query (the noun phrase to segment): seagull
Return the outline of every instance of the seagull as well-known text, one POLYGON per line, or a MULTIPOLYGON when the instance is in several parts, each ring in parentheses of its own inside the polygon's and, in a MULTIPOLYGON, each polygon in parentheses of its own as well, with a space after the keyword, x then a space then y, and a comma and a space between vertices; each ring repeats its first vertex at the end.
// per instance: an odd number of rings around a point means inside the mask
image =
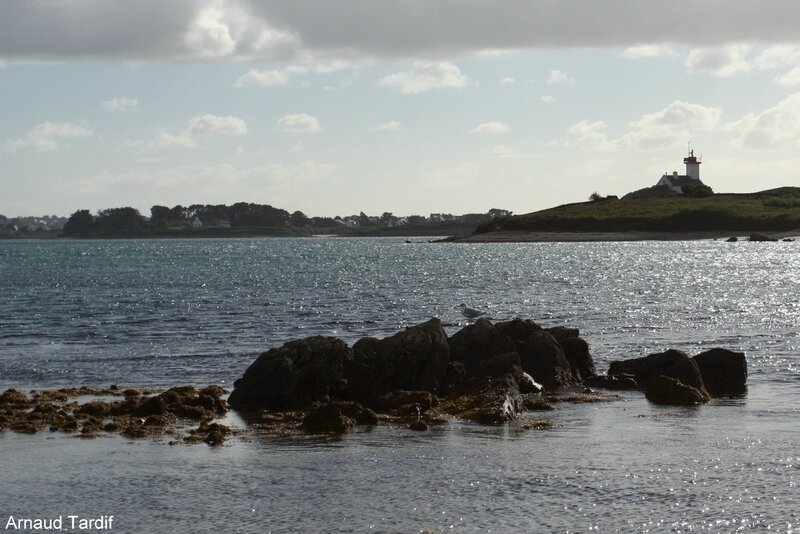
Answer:
POLYGON ((473 319, 481 316, 486 314, 486 312, 479 311, 475 309, 468 307, 465 303, 461 303, 457 308, 461 308, 461 312, 463 316, 469 319, 473 319))

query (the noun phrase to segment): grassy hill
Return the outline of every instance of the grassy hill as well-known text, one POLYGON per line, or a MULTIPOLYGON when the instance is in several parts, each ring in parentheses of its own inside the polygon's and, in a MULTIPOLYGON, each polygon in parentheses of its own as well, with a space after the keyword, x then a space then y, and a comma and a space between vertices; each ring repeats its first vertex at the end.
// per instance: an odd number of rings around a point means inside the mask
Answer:
POLYGON ((679 196, 659 198, 631 198, 619 200, 615 198, 569 204, 537 212, 494 219, 478 226, 474 233, 481 234, 500 231, 543 232, 622 232, 635 231, 658 232, 715 231, 784 231, 800 229, 800 187, 784 187, 755 193, 743 194, 719 194, 698 198, 679 196))

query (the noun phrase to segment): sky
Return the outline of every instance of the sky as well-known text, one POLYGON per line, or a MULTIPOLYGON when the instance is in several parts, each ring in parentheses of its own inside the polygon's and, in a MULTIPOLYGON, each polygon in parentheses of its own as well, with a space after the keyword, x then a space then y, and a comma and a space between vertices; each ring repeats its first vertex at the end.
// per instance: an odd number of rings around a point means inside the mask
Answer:
POLYGON ((467 213, 499 208, 524 213, 586 199, 592 193, 620 195, 655 184, 664 172, 684 171, 682 160, 690 148, 703 157, 700 178, 717 192, 750 192, 800 183, 800 4, 794 0, 395 0, 275 0, 33 0, 0 3, 0 215, 68 215, 77 210, 132 206, 148 216, 151 205, 260 203, 313 215, 467 213))

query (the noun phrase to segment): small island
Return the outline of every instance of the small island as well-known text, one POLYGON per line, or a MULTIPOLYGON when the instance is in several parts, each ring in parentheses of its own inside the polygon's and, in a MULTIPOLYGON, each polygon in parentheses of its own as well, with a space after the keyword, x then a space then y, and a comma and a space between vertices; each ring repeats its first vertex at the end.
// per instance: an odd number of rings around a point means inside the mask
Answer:
POLYGON ((684 240, 721 238, 758 233, 770 233, 774 239, 800 234, 800 187, 783 187, 752 193, 739 194, 729 193, 715 194, 711 188, 700 180, 699 173, 700 160, 691 150, 685 159, 686 175, 665 173, 654 186, 629 193, 621 198, 593 193, 586 202, 572 203, 526 214, 500 217, 481 223, 471 235, 448 239, 459 242, 590 241, 684 240))

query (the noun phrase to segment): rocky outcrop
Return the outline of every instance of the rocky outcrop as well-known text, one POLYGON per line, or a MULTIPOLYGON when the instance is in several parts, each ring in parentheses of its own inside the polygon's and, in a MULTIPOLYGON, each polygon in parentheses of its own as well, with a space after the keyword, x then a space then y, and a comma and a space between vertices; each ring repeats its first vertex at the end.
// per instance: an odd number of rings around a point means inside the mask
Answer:
POLYGON ((631 387, 640 387, 644 389, 648 399, 654 402, 664 404, 690 404, 708 401, 711 395, 741 394, 746 389, 747 371, 745 354, 720 348, 714 348, 690 358, 684 352, 673 349, 641 358, 612 362, 606 377, 593 377, 586 381, 587 386, 619 389, 631 387))
POLYGON ((383 339, 363 338, 350 348, 338 339, 315 337, 294 341, 263 353, 236 383, 228 403, 235 407, 257 407, 276 413, 303 410, 301 427, 309 432, 335 433, 349 431, 359 420, 344 407, 356 405, 376 411, 389 420, 398 420, 421 429, 432 422, 431 417, 456 417, 487 423, 496 423, 520 418, 542 391, 577 385, 596 375, 589 347, 576 328, 556 327, 545 330, 533 321, 520 319, 493 324, 483 317, 448 338, 439 320, 435 318, 383 339))
POLYGON ((645 395, 647 399, 656 404, 673 405, 688 405, 704 403, 709 401, 709 395, 705 390, 684 384, 679 380, 669 376, 659 375, 648 381, 645 390, 645 395))
POLYGON ((353 345, 353 357, 344 361, 344 375, 347 381, 347 394, 349 398, 371 405, 384 393, 397 390, 425 391, 436 394, 444 384, 450 358, 450 350, 446 334, 439 319, 433 318, 427 322, 414 326, 385 339, 364 338, 353 345))
POLYGON ((714 348, 692 357, 697 364, 707 390, 713 395, 720 395, 741 393, 746 390, 747 372, 746 358, 744 353, 735 352, 720 348, 714 348))
POLYGON ((578 379, 572 374, 572 368, 556 335, 566 339, 578 334, 576 329, 553 329, 546 331, 532 321, 519 319, 497 324, 496 329, 511 341, 515 350, 519 353, 521 366, 524 372, 528 373, 534 381, 543 385, 545 389, 552 390, 578 384, 578 379))
POLYGON ((315 402, 328 401, 342 397, 347 384, 343 379, 343 371, 345 362, 353 359, 353 352, 344 342, 336 338, 316 336, 290 342, 261 354, 256 360, 234 384, 234 389, 227 401, 233 406, 250 406, 278 410, 287 410, 307 408, 315 402))
POLYGON ((671 349, 664 352, 652 354, 645 357, 612 362, 607 375, 619 375, 623 374, 632 375, 637 382, 646 389, 650 381, 661 375, 677 379, 683 384, 704 391, 705 387, 698 365, 682 351, 671 349))

